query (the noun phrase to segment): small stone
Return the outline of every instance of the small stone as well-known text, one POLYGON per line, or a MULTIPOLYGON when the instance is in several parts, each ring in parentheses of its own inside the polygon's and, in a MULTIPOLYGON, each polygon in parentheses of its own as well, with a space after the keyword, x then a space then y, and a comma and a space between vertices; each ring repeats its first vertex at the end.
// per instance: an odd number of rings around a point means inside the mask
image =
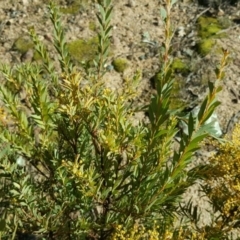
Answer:
POLYGON ((26 53, 22 54, 22 56, 20 58, 22 62, 27 63, 32 62, 33 57, 34 53, 33 54, 33 49, 29 49, 26 53))
POLYGON ((146 59, 146 56, 145 55, 141 55, 140 57, 139 55, 139 60, 141 60, 141 61, 146 59))
POLYGON ((21 167, 27 166, 26 165, 26 160, 23 156, 19 156, 16 161, 17 165, 21 167))
POLYGON ((106 67, 106 70, 111 72, 112 70, 113 72, 114 68, 112 64, 108 64, 106 67))
POLYGON ((121 43, 119 38, 114 34, 113 33, 112 39, 114 47, 119 48, 117 47, 121 46, 121 43))
POLYGON ((135 0, 128 0, 127 6, 130 7, 135 7, 136 3, 135 0))
POLYGON ((26 5, 24 6, 29 5, 29 0, 22 0, 23 5, 26 5))
POLYGON ((184 37, 186 35, 185 28, 183 26, 179 26, 177 30, 178 36, 180 37, 184 37))
POLYGON ((216 15, 221 16, 222 16, 226 13, 220 8, 218 8, 218 14, 216 15))

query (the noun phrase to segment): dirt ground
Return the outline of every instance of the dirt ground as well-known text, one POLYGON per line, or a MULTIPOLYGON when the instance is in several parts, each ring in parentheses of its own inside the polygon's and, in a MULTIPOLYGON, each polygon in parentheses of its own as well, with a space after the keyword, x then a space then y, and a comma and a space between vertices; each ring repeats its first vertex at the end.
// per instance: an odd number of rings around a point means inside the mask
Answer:
MULTIPOLYGON (((112 21, 113 26, 111 56, 109 60, 109 67, 112 60, 119 57, 128 59, 128 69, 121 74, 113 70, 108 72, 105 77, 108 85, 113 88, 117 89, 122 83, 122 74, 125 78, 132 76, 137 69, 142 69, 142 75, 141 83, 138 89, 141 95, 140 101, 149 101, 151 89, 150 79, 156 73, 159 68, 159 59, 158 50, 163 40, 164 34, 164 24, 160 16, 160 7, 164 5, 163 1, 153 0, 147 2, 143 0, 124 0, 122 1, 113 1, 114 5, 114 9, 112 21)), ((190 59, 191 65, 191 72, 184 75, 185 81, 179 92, 178 97, 186 102, 203 98, 206 91, 206 84, 207 80, 214 80, 214 70, 222 55, 212 52, 203 57, 196 52, 196 45, 199 40, 197 33, 196 21, 199 17, 210 13, 215 16, 219 14, 219 10, 208 9, 194 2, 186 1, 182 2, 177 2, 173 8, 172 15, 172 21, 175 31, 172 48, 172 55, 182 59, 190 59)), ((10 1, 0 0, 0 62, 13 64, 25 61, 33 60, 32 57, 18 51, 14 48, 14 44, 19 37, 28 36, 28 29, 33 26, 40 37, 48 46, 49 44, 47 37, 51 38, 52 26, 49 18, 47 7, 44 0, 28 0, 10 1)), ((219 99, 223 104, 217 109, 220 124, 224 133, 230 118, 240 110, 239 100, 240 94, 239 68, 240 64, 239 50, 240 34, 240 30, 238 26, 238 17, 240 21, 240 9, 235 6, 227 6, 221 14, 224 21, 234 20, 228 28, 224 30, 228 36, 217 40, 217 44, 230 51, 230 63, 226 69, 225 78, 223 82, 223 90, 219 95, 219 99)), ((95 36, 96 32, 90 30, 89 24, 96 21, 95 13, 96 11, 96 4, 91 1, 80 1, 79 10, 73 14, 63 14, 62 18, 66 33, 66 40, 69 42, 80 38, 87 39, 95 36)), ((61 1, 62 6, 70 7, 68 3, 73 1, 61 1)))
MULTIPOLYGON (((223 83, 223 90, 219 95, 219 99, 222 104, 218 107, 217 112, 223 132, 228 131, 227 126, 233 115, 240 111, 240 57, 239 53, 240 49, 240 29, 238 25, 240 22, 240 8, 236 6, 228 6, 221 9, 209 9, 205 6, 201 6, 196 2, 185 0, 177 2, 173 8, 172 15, 172 21, 175 31, 172 48, 172 55, 179 58, 188 60, 191 64, 191 71, 184 75, 180 73, 178 75, 185 79, 177 97, 189 104, 193 101, 199 102, 205 95, 207 86, 202 83, 208 80, 214 80, 214 70, 220 59, 221 55, 213 51, 205 56, 201 56, 196 50, 196 46, 199 40, 196 23, 199 17, 207 14, 215 17, 220 15, 225 23, 230 21, 230 25, 224 30, 226 36, 218 39, 216 44, 230 51, 230 59, 229 64, 226 68, 225 77, 223 83)), ((138 90, 141 96, 139 99, 140 103, 149 101, 152 90, 150 80, 159 68, 159 59, 158 50, 162 43, 164 35, 164 24, 160 16, 160 7, 165 5, 163 1, 155 0, 148 1, 144 0, 113 0, 114 9, 112 21, 113 27, 113 31, 111 39, 111 56, 108 63, 110 68, 112 60, 119 57, 128 59, 128 67, 122 74, 112 70, 106 74, 106 81, 109 87, 117 90, 121 86, 123 78, 131 77, 137 69, 142 69, 142 78, 138 90)), ((0 0, 0 62, 14 64, 26 61, 33 61, 33 56, 30 54, 21 53, 14 48, 14 43, 19 37, 28 35, 28 29, 34 25, 37 33, 48 46, 50 42, 46 39, 51 38, 52 25, 49 18, 47 7, 44 0, 0 0)), ((80 3, 79 8, 75 14, 64 14, 62 17, 65 28, 67 42, 75 40, 79 38, 88 39, 95 36, 97 33, 90 29, 90 23, 96 23, 96 4, 92 1, 85 0, 80 3)), ((188 190, 187 197, 194 195, 197 203, 205 208, 207 200, 200 197, 196 187, 188 190)), ((62 6, 69 7, 72 1, 61 1, 62 6)), ((204 220, 207 224, 209 216, 205 215, 204 220)), ((138 117, 142 117, 141 113, 138 117)))

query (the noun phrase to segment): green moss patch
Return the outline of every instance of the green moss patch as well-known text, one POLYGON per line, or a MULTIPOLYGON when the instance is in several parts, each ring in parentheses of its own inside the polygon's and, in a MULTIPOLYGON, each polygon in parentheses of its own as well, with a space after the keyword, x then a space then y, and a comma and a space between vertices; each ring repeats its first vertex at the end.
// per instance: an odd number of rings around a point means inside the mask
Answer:
MULTIPOLYGON (((197 52, 203 56, 207 55, 213 48, 216 44, 216 39, 224 37, 226 37, 226 33, 221 33, 221 31, 228 27, 229 27, 229 21, 226 25, 225 21, 221 18, 205 17, 203 16, 199 18, 197 22, 198 26, 198 34, 201 39, 197 45, 197 52)), ((219 49, 215 48, 217 54, 218 50, 219 49)))
POLYGON ((70 5, 62 7, 60 7, 60 12, 64 14, 71 14, 73 15, 85 10, 89 7, 89 1, 87 0, 76 0, 74 1, 73 1, 70 5))
MULTIPOLYGON (((202 38, 208 38, 213 36, 217 34, 222 30, 226 28, 225 27, 217 18, 207 17, 200 17, 198 20, 198 28, 199 26, 198 35, 202 38)), ((226 35, 223 34, 219 34, 218 37, 222 37, 226 35)))
POLYGON ((68 47, 70 54, 74 60, 80 61, 86 61, 93 60, 96 56, 98 48, 98 38, 96 37, 92 38, 87 40, 81 39, 73 41, 69 43, 68 42, 68 47))
POLYGON ((60 8, 60 12, 64 14, 77 14, 79 12, 80 8, 80 6, 78 5, 71 5, 73 6, 66 7, 62 7, 60 8))
POLYGON ((34 47, 34 45, 32 41, 28 38, 24 36, 22 36, 18 38, 14 43, 12 48, 14 48, 12 49, 18 51, 23 54, 27 52, 30 49, 34 47))
POLYGON ((197 47, 198 53, 202 55, 203 56, 204 56, 211 52, 211 51, 216 43, 216 40, 213 38, 206 38, 208 39, 204 39, 200 41, 197 45, 197 47))
POLYGON ((184 73, 188 73, 190 71, 189 66, 188 64, 181 59, 179 58, 177 58, 173 60, 171 67, 174 72, 184 73))
POLYGON ((89 24, 89 28, 90 30, 95 32, 97 29, 96 23, 92 21, 90 21, 89 24))
POLYGON ((113 66, 115 70, 116 71, 120 73, 123 73, 128 66, 129 65, 127 60, 123 58, 116 58, 118 59, 114 59, 112 63, 113 66))

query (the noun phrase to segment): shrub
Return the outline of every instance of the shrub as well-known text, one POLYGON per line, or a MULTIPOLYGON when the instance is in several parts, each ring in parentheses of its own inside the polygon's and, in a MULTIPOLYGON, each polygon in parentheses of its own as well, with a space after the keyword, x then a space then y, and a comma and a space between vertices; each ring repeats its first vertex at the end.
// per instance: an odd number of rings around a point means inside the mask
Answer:
POLYGON ((211 168, 206 174, 207 178, 205 185, 203 185, 203 189, 211 201, 214 211, 213 222, 215 223, 212 227, 211 231, 216 235, 221 236, 221 239, 225 239, 233 234, 235 229, 235 240, 236 238, 236 233, 239 237, 240 217, 240 178, 239 180, 240 172, 240 150, 239 148, 240 144, 239 140, 240 134, 240 126, 238 123, 233 131, 231 140, 226 139, 223 143, 215 142, 213 143, 217 151, 209 160, 211 168))
MULTIPOLYGON (((186 117, 180 117, 180 110, 169 108, 174 79, 171 70, 171 59, 169 53, 172 35, 170 17, 172 2, 166 0, 166 9, 161 8, 161 14, 165 24, 165 42, 161 51, 161 75, 156 83, 156 92, 149 104, 143 107, 148 113, 148 121, 141 121, 137 124, 133 123, 134 114, 140 110, 132 104, 136 95, 135 86, 130 84, 117 92, 105 87, 104 82, 105 67, 110 44, 109 38, 111 31, 110 23, 112 10, 111 0, 99 1, 98 21, 100 26, 98 51, 93 64, 81 66, 80 70, 74 66, 67 48, 57 7, 50 3, 49 11, 54 28, 54 46, 59 58, 60 71, 53 63, 45 47, 39 40, 33 28, 30 33, 36 49, 42 59, 41 63, 24 64, 12 67, 2 65, 0 70, 4 78, 0 88, 1 110, 0 136, 1 146, 1 192, 1 203, 3 207, 1 211, 0 231, 2 239, 11 239, 28 234, 33 234, 41 239, 130 239, 131 235, 135 240, 141 233, 141 239, 179 239, 180 232, 172 226, 180 211, 178 204, 184 191, 194 183, 197 177, 197 168, 187 171, 193 155, 199 147, 199 143, 208 135, 214 133, 212 123, 205 124, 219 104, 215 95, 222 89, 218 84, 222 76, 228 52, 224 50, 224 58, 217 72, 217 79, 215 83, 209 82, 209 92, 204 100, 196 117, 190 114, 186 117), (188 133, 182 132, 179 142, 179 147, 173 150, 174 139, 179 131, 177 127, 179 121, 187 122, 188 133)), ((141 76, 137 73, 133 76, 132 83, 137 85, 141 76)))

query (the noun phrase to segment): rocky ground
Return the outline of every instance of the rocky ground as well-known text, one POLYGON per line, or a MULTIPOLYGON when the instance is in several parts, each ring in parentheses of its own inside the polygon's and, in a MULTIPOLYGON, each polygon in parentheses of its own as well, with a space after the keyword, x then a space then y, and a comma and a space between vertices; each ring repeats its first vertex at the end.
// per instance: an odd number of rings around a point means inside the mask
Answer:
MULTIPOLYGON (((235 5, 224 4, 220 9, 202 6, 195 2, 185 0, 176 2, 172 12, 172 22, 175 30, 172 48, 172 55, 186 64, 187 71, 179 69, 176 70, 176 77, 180 81, 175 98, 187 105, 193 102, 199 103, 205 95, 207 81, 215 79, 214 70, 222 56, 217 49, 221 47, 230 50, 230 60, 226 70, 223 85, 223 90, 219 95, 219 99, 222 103, 218 108, 217 112, 223 132, 228 132, 227 125, 232 116, 240 111, 240 68, 240 58, 239 54, 240 38, 240 8, 235 5), (203 55, 198 49, 198 44, 201 39, 199 32, 198 19, 203 16, 218 18, 225 26, 222 32, 224 36, 215 39, 215 43, 210 52, 203 55)), ((114 7, 112 20, 113 30, 111 41, 111 54, 108 64, 109 72, 105 75, 108 86, 114 89, 121 87, 123 78, 131 77, 137 69, 142 69, 142 79, 138 89, 140 96, 139 101, 144 102, 149 101, 152 88, 150 80, 159 69, 159 59, 158 50, 162 43, 164 36, 164 24, 160 16, 160 7, 165 5, 163 1, 155 0, 148 1, 142 0, 126 0, 118 1, 113 0, 114 7), (128 66, 121 74, 113 69, 112 61, 117 58, 125 58, 128 66)), ((51 38, 52 27, 45 0, 0 0, 0 63, 14 64, 29 61, 35 61, 31 49, 19 49, 16 42, 20 38, 25 40, 24 45, 28 45, 28 29, 33 26, 42 40, 48 45, 51 38)), ((67 43, 79 39, 90 39, 96 36, 96 4, 91 0, 73 1, 57 1, 62 7, 63 14, 62 18, 66 33, 67 43)), ((189 189, 188 195, 194 194, 200 205, 205 206, 207 199, 200 199, 197 188, 189 189)), ((141 118, 141 114, 137 117, 141 118)))
MULTIPOLYGON (((222 129, 226 130, 227 124, 231 117, 240 110, 239 100, 240 90, 239 73, 240 57, 238 56, 240 37, 240 30, 238 26, 238 18, 240 21, 240 12, 237 6, 228 6, 221 10, 211 9, 201 6, 197 2, 183 1, 175 4, 172 13, 172 21, 175 31, 172 48, 172 55, 187 64, 188 71, 184 72, 179 71, 178 78, 181 83, 176 97, 187 104, 202 99, 206 91, 206 81, 215 79, 214 70, 221 57, 220 53, 213 47, 212 51, 204 56, 198 53, 197 49, 198 43, 201 39, 198 35, 198 29, 197 20, 202 16, 218 17, 229 26, 223 30, 226 37, 216 38, 216 45, 224 47, 230 51, 230 60, 223 83, 223 90, 218 97, 222 103, 218 110, 219 119, 222 129)), ((159 59, 158 50, 162 43, 164 35, 164 24, 160 16, 160 7, 164 5, 163 1, 153 0, 147 3, 143 0, 126 0, 122 1, 114 1, 114 9, 112 21, 113 26, 111 56, 109 62, 109 69, 112 69, 111 61, 120 57, 126 59, 129 67, 122 73, 111 70, 105 75, 109 86, 117 89, 122 83, 122 77, 131 77, 137 69, 142 69, 142 79, 138 90, 141 95, 141 101, 148 101, 150 96, 151 88, 150 80, 159 69, 159 59)), ((25 48, 19 51, 17 44, 18 38, 26 40, 23 45, 28 45, 28 31, 33 25, 40 38, 48 45, 51 38, 52 25, 48 16, 47 1, 33 0, 8 1, 0 0, 0 62, 13 64, 26 61, 34 61, 33 55, 27 52, 25 48)), ((64 13, 62 17, 66 32, 66 39, 68 43, 78 39, 90 39, 96 36, 95 27, 97 23, 95 15, 97 5, 92 1, 78 1, 78 8, 71 8, 74 1, 58 1, 61 5, 64 13)))

